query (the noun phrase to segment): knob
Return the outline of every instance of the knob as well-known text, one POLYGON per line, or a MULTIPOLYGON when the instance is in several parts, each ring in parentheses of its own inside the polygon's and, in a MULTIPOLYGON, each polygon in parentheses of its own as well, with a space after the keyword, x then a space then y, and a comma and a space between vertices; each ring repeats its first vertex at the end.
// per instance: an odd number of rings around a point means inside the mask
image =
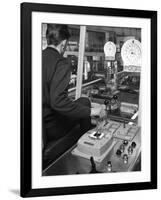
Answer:
POLYGON ((107 164, 107 171, 111 172, 112 170, 112 166, 111 161, 108 161, 107 164))
POLYGON ((126 154, 123 155, 123 160, 124 164, 127 164, 128 162, 128 155, 126 154))
POLYGON ((104 103, 106 106, 110 103, 108 99, 105 99, 104 103))
POLYGON ((124 154, 123 157, 123 159, 128 159, 128 155, 126 154, 124 154))
POLYGON ((133 141, 131 145, 133 149, 134 148, 136 147, 136 143, 134 142, 133 141))
POLYGON ((132 146, 129 146, 128 150, 128 154, 131 155, 133 153, 133 149, 132 146))
POLYGON ((117 100, 119 98, 117 97, 119 96, 115 95, 114 94, 113 99, 117 100))
POLYGON ((118 156, 121 156, 121 152, 122 153, 120 149, 119 148, 116 152, 117 157, 118 156))
POLYGON ((128 145, 128 141, 126 140, 124 140, 123 143, 126 147, 128 145))
POLYGON ((111 165, 111 161, 109 161, 108 160, 107 165, 111 165))
POLYGON ((120 146, 120 151, 123 152, 124 152, 125 148, 125 147, 122 143, 120 146))

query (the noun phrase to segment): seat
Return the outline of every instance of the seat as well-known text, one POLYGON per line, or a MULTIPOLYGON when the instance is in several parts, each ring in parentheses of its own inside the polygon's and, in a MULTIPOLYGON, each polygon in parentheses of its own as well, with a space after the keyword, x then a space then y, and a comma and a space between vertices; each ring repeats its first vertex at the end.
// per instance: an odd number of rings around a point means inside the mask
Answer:
POLYGON ((73 127, 72 128, 65 136, 61 138, 56 141, 54 141, 46 143, 45 131, 43 127, 43 156, 42 160, 43 166, 42 165, 43 170, 49 165, 53 162, 58 158, 70 148, 74 145, 81 136, 83 134, 80 130, 80 125, 78 124, 73 127))

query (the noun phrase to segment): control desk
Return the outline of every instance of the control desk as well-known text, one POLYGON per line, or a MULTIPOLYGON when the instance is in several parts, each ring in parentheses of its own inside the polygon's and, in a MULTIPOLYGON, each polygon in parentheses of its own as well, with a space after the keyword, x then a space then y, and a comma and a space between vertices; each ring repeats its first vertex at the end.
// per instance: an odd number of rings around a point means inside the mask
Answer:
POLYGON ((104 120, 98 125, 93 129, 87 132, 78 140, 77 144, 70 149, 43 172, 43 175, 83 174, 92 173, 108 173, 117 172, 140 171, 141 169, 140 163, 141 147, 141 134, 140 136, 141 128, 133 123, 132 125, 112 120, 104 120))
POLYGON ((140 129, 141 128, 136 125, 131 125, 114 121, 109 120, 107 121, 103 121, 99 126, 94 129, 89 131, 80 138, 75 149, 72 152, 72 154, 78 156, 83 157, 87 159, 91 159, 91 157, 92 157, 94 161, 100 165, 102 165, 105 167, 104 170, 109 170, 107 165, 111 165, 111 169, 110 171, 129 171, 135 162, 139 152, 140 152, 140 129), (111 153, 112 151, 112 155, 109 157, 111 153))

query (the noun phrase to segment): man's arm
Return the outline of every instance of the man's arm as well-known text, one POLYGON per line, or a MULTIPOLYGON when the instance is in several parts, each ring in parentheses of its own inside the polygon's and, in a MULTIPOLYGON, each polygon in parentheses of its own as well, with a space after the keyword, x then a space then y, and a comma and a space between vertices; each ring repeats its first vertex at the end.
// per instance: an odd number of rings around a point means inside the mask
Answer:
POLYGON ((70 66, 67 59, 63 58, 57 63, 56 71, 51 82, 50 89, 50 97, 51 107, 56 111, 65 116, 67 116, 73 118, 84 118, 89 117, 91 112, 90 108, 82 105, 69 99, 66 89, 68 86, 70 79, 71 69, 70 71, 70 66))

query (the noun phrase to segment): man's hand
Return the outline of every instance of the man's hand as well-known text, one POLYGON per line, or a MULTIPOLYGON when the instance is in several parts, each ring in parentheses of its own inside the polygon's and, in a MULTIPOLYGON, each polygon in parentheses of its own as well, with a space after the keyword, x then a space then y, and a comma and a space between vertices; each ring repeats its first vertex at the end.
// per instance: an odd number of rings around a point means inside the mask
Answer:
POLYGON ((102 105, 95 103, 91 103, 91 116, 98 116, 102 118, 103 117, 106 115, 104 107, 104 105, 102 105))
POLYGON ((100 116, 101 110, 103 108, 99 107, 94 107, 96 108, 91 108, 91 116, 100 116))

